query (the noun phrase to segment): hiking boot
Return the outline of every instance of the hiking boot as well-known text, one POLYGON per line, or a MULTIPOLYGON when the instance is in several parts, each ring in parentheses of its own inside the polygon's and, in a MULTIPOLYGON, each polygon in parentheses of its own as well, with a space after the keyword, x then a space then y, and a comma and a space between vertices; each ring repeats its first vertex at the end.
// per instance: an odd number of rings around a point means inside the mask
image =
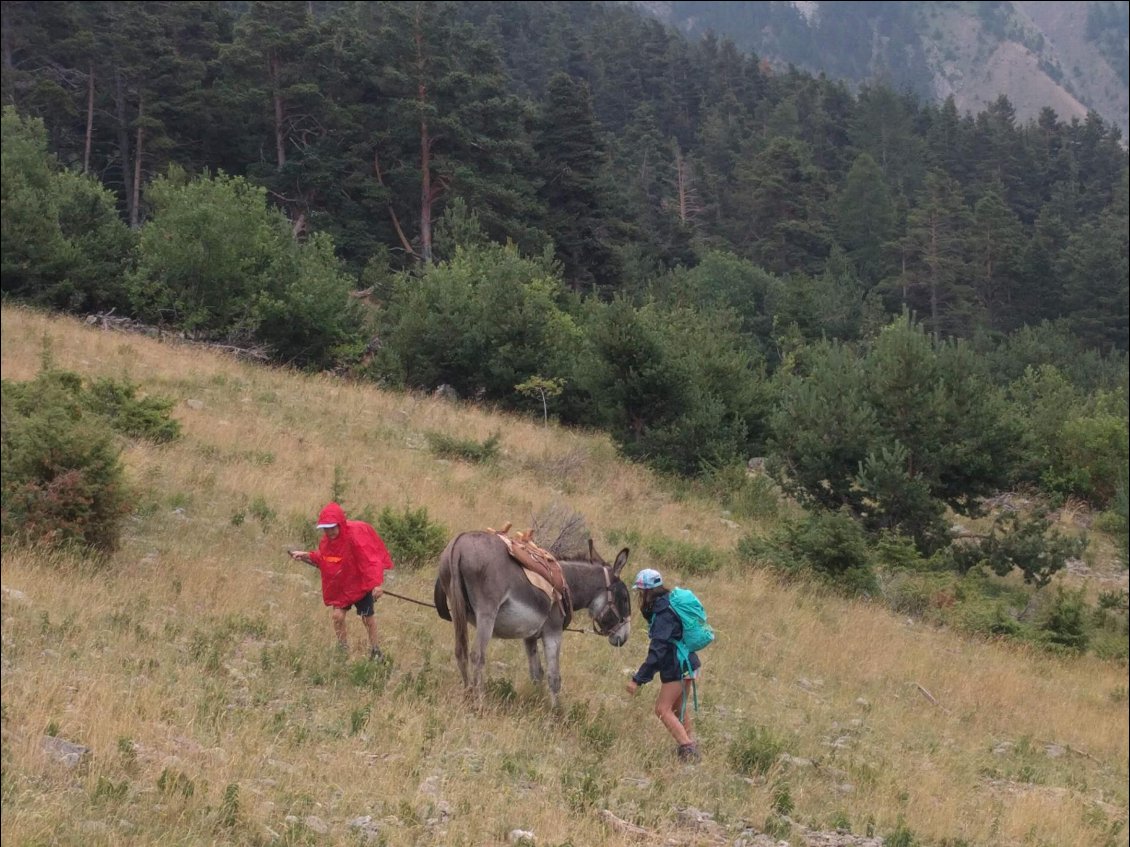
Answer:
POLYGON ((681 761, 692 762, 697 762, 701 759, 696 743, 693 742, 688 744, 679 745, 677 749, 677 756, 681 761))
POLYGON ((373 646, 370 651, 369 658, 375 661, 383 661, 385 657, 381 649, 377 646, 373 646))

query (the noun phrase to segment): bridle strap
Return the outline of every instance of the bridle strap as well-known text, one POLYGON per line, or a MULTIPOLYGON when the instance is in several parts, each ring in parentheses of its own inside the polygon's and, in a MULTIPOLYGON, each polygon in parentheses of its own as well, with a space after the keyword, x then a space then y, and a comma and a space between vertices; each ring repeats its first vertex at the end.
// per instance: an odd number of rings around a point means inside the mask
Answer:
MULTIPOLYGON (((606 565, 601 565, 605 583, 606 603, 606 608, 610 608, 615 609, 614 600, 614 596, 611 587, 610 568, 606 565)), ((602 636, 609 636, 615 628, 606 630, 600 628, 596 619, 592 617, 592 625, 593 631, 602 636)), ((617 621, 616 627, 618 627, 623 623, 622 619, 617 621)))

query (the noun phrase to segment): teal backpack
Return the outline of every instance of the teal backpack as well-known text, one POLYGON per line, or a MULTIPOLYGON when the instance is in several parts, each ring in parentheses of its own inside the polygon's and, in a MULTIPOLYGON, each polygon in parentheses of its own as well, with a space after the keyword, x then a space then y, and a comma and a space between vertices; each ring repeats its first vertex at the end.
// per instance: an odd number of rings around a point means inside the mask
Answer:
POLYGON ((703 606, 695 594, 687 588, 674 588, 669 594, 670 605, 680 619, 683 629, 682 639, 675 642, 681 665, 685 670, 689 670, 689 654, 703 649, 711 644, 715 638, 714 630, 707 622, 707 616, 703 606))
MULTIPOLYGON (((695 594, 687 588, 675 588, 669 592, 670 606, 677 614, 682 624, 683 630, 682 638, 674 642, 681 667, 686 674, 691 672, 689 657, 690 653, 699 651, 710 645, 715 639, 715 632, 707 622, 705 609, 695 594)), ((697 683, 692 680, 694 708, 698 711, 697 690, 697 683)), ((684 699, 681 712, 685 711, 686 704, 684 699)))

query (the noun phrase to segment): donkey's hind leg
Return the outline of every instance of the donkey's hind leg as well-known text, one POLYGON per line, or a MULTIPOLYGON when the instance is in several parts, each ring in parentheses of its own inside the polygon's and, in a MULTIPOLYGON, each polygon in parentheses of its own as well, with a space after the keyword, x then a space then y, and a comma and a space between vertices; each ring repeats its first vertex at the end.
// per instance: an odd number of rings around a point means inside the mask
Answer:
POLYGON ((495 621, 495 615, 478 614, 476 621, 475 637, 470 656, 471 668, 472 688, 476 697, 480 704, 483 702, 485 693, 484 688, 484 670, 489 643, 492 637, 495 621))
POLYGON ((524 644, 528 660, 530 676, 534 683, 541 683, 544 675, 538 652, 538 637, 533 637, 524 639, 524 644))
POLYGON ((463 681, 464 689, 469 688, 470 682, 468 667, 468 635, 466 622, 454 624, 454 650, 455 660, 463 681))

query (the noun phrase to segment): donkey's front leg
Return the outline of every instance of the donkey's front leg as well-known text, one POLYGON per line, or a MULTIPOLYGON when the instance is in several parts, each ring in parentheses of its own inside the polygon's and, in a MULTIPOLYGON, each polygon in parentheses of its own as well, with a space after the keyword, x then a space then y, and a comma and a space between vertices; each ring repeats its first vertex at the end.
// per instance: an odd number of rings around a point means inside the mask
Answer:
POLYGON ((543 669, 539 658, 537 644, 538 646, 538 637, 524 638, 524 644, 528 660, 529 670, 530 676, 534 683, 540 683, 543 678, 543 669))
POLYGON ((551 703, 552 707, 556 709, 558 705, 558 697, 561 686, 560 663, 560 653, 562 641, 562 632, 552 632, 543 630, 542 640, 545 652, 548 669, 548 685, 551 703))

